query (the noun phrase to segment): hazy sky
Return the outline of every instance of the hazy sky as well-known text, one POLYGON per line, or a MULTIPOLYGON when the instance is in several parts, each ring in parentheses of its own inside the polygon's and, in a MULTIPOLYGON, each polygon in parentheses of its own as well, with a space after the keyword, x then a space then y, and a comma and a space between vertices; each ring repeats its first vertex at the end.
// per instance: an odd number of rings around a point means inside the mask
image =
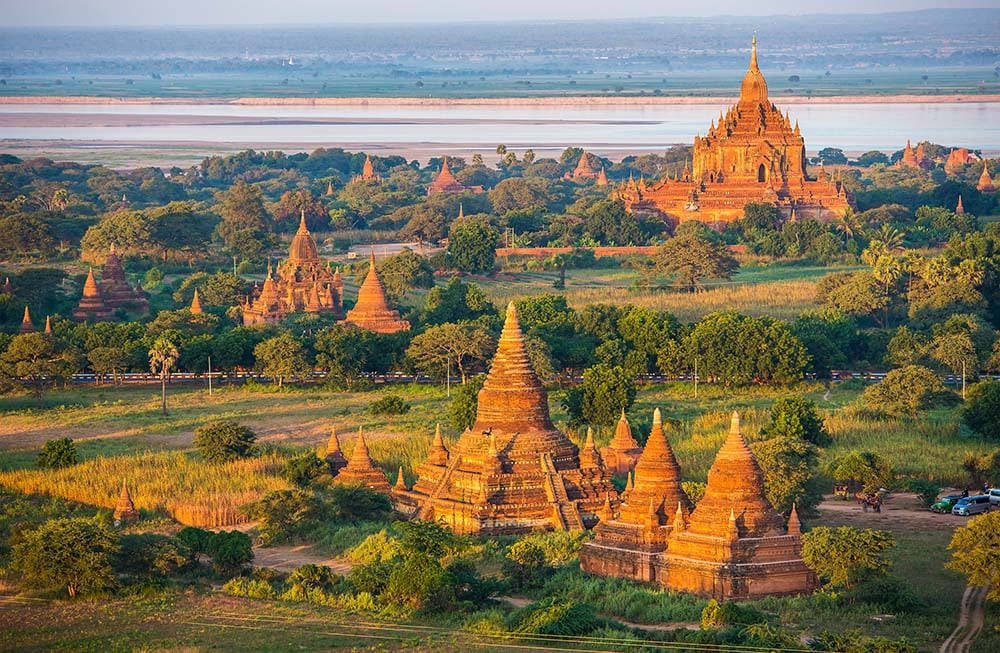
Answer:
POLYGON ((710 2, 667 0, 631 0, 626 3, 607 0, 397 0, 21 0, 0 0, 0 26, 229 25, 424 22, 487 20, 566 19, 596 19, 659 16, 765 15, 778 14, 883 12, 941 7, 1000 7, 1000 0, 718 0, 710 2))

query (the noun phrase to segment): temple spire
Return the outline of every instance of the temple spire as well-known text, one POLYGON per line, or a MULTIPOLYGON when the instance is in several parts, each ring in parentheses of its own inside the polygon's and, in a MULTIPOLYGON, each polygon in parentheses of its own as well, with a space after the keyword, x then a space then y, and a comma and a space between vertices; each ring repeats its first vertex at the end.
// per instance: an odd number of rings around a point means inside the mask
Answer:
POLYGON ((192 315, 198 315, 203 314, 203 311, 199 296, 198 290, 199 289, 195 288, 192 301, 189 310, 192 315))
POLYGON ((30 312, 27 304, 24 309, 23 317, 22 322, 19 329, 19 334, 32 333, 36 331, 36 330, 31 320, 30 312))
POLYGON ((794 502, 788 519, 787 532, 790 535, 801 535, 801 525, 794 502))
POLYGON ((52 329, 50 317, 47 314, 45 322, 44 333, 48 334, 52 334, 52 329))

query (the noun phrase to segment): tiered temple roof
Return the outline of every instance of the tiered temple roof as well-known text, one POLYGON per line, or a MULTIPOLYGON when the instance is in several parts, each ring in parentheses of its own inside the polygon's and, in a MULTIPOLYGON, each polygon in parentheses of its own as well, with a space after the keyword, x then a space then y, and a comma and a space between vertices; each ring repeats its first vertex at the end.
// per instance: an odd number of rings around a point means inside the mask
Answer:
POLYGON ((977 160, 969 151, 968 148, 955 148, 950 151, 944 165, 945 172, 949 174, 956 174, 962 171, 966 165, 977 160))
POLYGON ((128 490, 125 479, 123 478, 120 496, 113 513, 113 519, 116 524, 122 524, 139 519, 140 513, 136 508, 128 490))
POLYGON ((596 184, 598 186, 608 186, 608 178, 607 178, 605 169, 603 165, 597 177, 596 184))
POLYGON ((366 330, 378 333, 393 333, 410 330, 410 323, 402 319, 398 311, 391 308, 386 297, 384 288, 376 270, 374 252, 370 256, 369 271, 358 292, 358 296, 355 306, 347 312, 344 322, 366 330))
POLYGON ((983 169, 977 184, 977 189, 981 192, 987 193, 988 192, 994 192, 996 188, 989 173, 987 160, 983 160, 983 169))
POLYGON ((358 436, 350 460, 337 474, 334 478, 334 482, 346 484, 358 484, 378 492, 389 494, 390 490, 390 485, 383 471, 375 465, 371 458, 361 429, 359 426, 358 436))
POLYGON ((464 192, 483 193, 483 186, 466 186, 457 180, 450 170, 447 156, 443 157, 441 170, 428 187, 427 194, 430 195, 443 192, 458 193, 464 192))
POLYGON ((315 241, 307 228, 303 209, 300 219, 299 227, 290 244, 288 258, 278 266, 276 276, 269 264, 267 275, 262 286, 254 289, 242 307, 244 325, 277 323, 290 313, 303 310, 320 313, 330 313, 337 317, 342 316, 343 281, 339 271, 335 273, 321 261, 315 241))
POLYGON ((357 180, 373 182, 381 181, 381 177, 375 172, 373 163, 370 156, 366 154, 366 157, 361 174, 354 179, 357 180))
POLYGON ((817 586, 816 576, 802 561, 799 521, 794 507, 787 523, 765 497, 763 475, 741 432, 739 415, 733 413, 729 433, 710 470, 705 494, 693 511, 679 487, 680 471, 665 440, 654 432, 636 468, 635 488, 627 494, 617 515, 597 527, 595 541, 585 544, 581 554, 581 568, 592 573, 653 581, 669 589, 691 592, 720 600, 753 598, 809 592, 817 586), (657 453, 646 462, 651 445, 657 453), (647 478, 658 480, 651 487, 647 478))
POLYGON ((923 143, 918 144, 918 147, 914 150, 909 139, 908 139, 901 158, 897 163, 897 167, 908 167, 916 169, 925 169, 930 166, 931 162, 926 155, 923 143))
MULTIPOLYGON (((563 177, 566 179, 571 179, 577 181, 584 181, 598 178, 598 173, 594 171, 590 165, 589 154, 584 151, 579 158, 578 163, 574 170, 563 177)), ((603 174, 603 166, 601 171, 603 174)))
POLYGON ((83 289, 81 299, 77 307, 73 312, 73 318, 80 320, 109 320, 113 315, 113 309, 104 302, 98 285, 95 280, 92 267, 88 273, 83 289))
POLYGON ((631 428, 623 409, 612 439, 608 446, 601 448, 601 455, 605 465, 610 472, 616 475, 625 475, 634 468, 642 450, 632 435, 631 428))
POLYGON ((800 217, 828 220, 838 217, 849 207, 849 200, 841 183, 823 174, 814 179, 807 176, 804 140, 797 123, 793 127, 787 114, 783 114, 769 101, 766 82, 757 62, 757 45, 754 37, 749 67, 741 86, 740 99, 717 122, 713 120, 706 136, 695 136, 693 151, 693 166, 685 171, 680 179, 665 178, 648 186, 631 179, 615 190, 613 196, 623 200, 627 209, 657 215, 673 221, 699 220, 705 222, 728 221, 742 218, 745 205, 751 202, 764 202, 776 205, 784 216, 789 216, 793 206, 800 217))
POLYGON ((489 374, 478 396, 476 421, 448 451, 438 430, 425 461, 417 469, 418 478, 412 490, 397 490, 392 494, 399 511, 423 519, 442 520, 459 533, 512 534, 551 529, 576 530, 594 525, 607 497, 616 495, 591 438, 582 452, 553 425, 549 416, 547 396, 532 367, 513 303, 508 306, 505 322, 489 374))

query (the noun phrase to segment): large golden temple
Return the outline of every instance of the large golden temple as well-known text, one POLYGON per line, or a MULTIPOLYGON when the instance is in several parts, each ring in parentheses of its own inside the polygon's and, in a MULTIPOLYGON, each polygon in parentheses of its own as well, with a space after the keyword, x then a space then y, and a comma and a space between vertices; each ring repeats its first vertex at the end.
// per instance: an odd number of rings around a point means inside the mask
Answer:
POLYGON ((694 220, 712 223, 741 219, 746 203, 764 202, 776 205, 786 218, 794 211, 796 217, 830 220, 840 216, 849 206, 850 201, 841 183, 821 170, 816 179, 807 176, 804 140, 797 122, 793 126, 787 114, 783 114, 768 98, 767 84, 757 62, 757 42, 754 36, 748 70, 742 82, 739 101, 709 127, 707 136, 695 136, 691 163, 679 178, 665 178, 649 185, 631 179, 617 188, 613 195, 624 201, 628 210, 655 214, 675 222, 694 220))

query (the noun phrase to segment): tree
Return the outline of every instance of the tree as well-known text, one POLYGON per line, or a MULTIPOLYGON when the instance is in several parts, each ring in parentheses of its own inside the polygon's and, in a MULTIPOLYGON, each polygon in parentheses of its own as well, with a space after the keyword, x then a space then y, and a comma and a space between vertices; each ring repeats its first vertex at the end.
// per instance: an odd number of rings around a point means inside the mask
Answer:
POLYGON ((48 521, 35 530, 26 533, 22 542, 14 546, 12 553, 12 566, 21 572, 29 585, 41 588, 64 587, 71 599, 78 594, 101 591, 112 586, 114 582, 111 565, 112 560, 119 548, 118 538, 106 527, 91 519, 75 518, 61 518, 48 521))
POLYGON ((485 220, 470 217, 461 221, 457 221, 452 225, 450 233, 447 252, 449 258, 457 268, 463 271, 475 273, 484 273, 492 271, 495 262, 496 246, 498 234, 485 220))
POLYGON ((230 189, 222 194, 219 209, 222 218, 216 229, 226 246, 235 254, 245 258, 258 258, 269 244, 272 221, 265 208, 260 189, 241 180, 235 183, 230 189))
POLYGON ((877 312, 887 308, 890 299, 885 287, 870 271, 860 271, 848 277, 844 282, 828 291, 825 296, 825 305, 849 315, 864 316, 871 316, 878 320, 877 312))
POLYGON ((221 420, 208 423, 196 429, 194 436, 194 445, 199 451, 203 459, 212 463, 224 463, 254 455, 255 451, 256 434, 250 429, 235 422, 226 420, 221 420))
POLYGON ((620 416, 622 410, 629 410, 635 401, 636 391, 634 379, 623 367, 606 365, 600 363, 588 369, 583 374, 581 411, 585 423, 601 426, 610 426, 616 423, 620 416))
POLYGON ((16 334, 10 341, 6 349, 0 356, 0 378, 8 385, 24 384, 31 390, 33 395, 40 399, 45 389, 70 376, 77 367, 75 358, 70 351, 60 349, 56 340, 51 334, 35 333, 16 334))
POLYGON ((313 370, 306 357, 302 343, 288 332, 283 332, 256 345, 254 349, 254 355, 258 372, 277 381, 279 388, 283 387, 283 383, 286 378, 301 378, 313 370))
POLYGON ((488 198, 496 213, 502 215, 508 212, 523 209, 533 210, 545 208, 552 200, 547 181, 537 177, 523 178, 511 177, 500 182, 488 192, 488 198))
POLYGON ((78 460, 78 455, 74 442, 69 438, 48 439, 44 445, 36 460, 36 467, 43 469, 58 469, 71 466, 77 464, 78 460))
POLYGON ((852 451, 836 459, 831 464, 831 475, 835 481, 860 484, 864 492, 872 493, 891 484, 893 477, 891 466, 875 453, 867 452, 852 451))
POLYGON ((652 255, 654 273, 673 275, 679 284, 690 292, 695 292, 701 285, 702 280, 708 278, 729 279, 739 265, 724 243, 713 240, 703 235, 693 233, 672 237, 652 255))
POLYGON ((751 446, 764 475, 765 492, 770 502, 779 512, 788 514, 794 504, 801 516, 815 516, 815 509, 822 499, 822 493, 816 474, 818 463, 818 447, 799 437, 789 436, 778 436, 755 442, 751 446))
POLYGON ((805 564, 825 580, 827 586, 852 589, 865 580, 885 575, 893 563, 883 557, 884 553, 896 545, 895 539, 889 532, 871 529, 858 529, 847 526, 834 528, 822 526, 814 528, 802 536, 802 556, 805 564))
POLYGON ((987 439, 1000 440, 1000 381, 983 381, 971 387, 962 412, 963 421, 974 432, 987 439))
POLYGON ((830 434, 826 431, 823 421, 816 412, 815 402, 799 396, 780 397, 773 405, 770 412, 770 421, 761 431, 761 436, 766 438, 781 437, 788 437, 802 440, 818 446, 828 446, 831 442, 830 434))
POLYGON ((445 373, 451 364, 455 364, 463 384, 465 383, 467 366, 479 362, 484 362, 494 348, 494 340, 486 328, 478 325, 446 323, 428 328, 425 332, 414 337, 407 351, 407 356, 413 360, 417 368, 427 373, 437 376, 445 373))
POLYGON ((174 301, 184 306, 190 305, 195 289, 198 290, 200 302, 205 305, 226 307, 234 305, 245 291, 246 287, 241 279, 230 272, 219 271, 212 275, 201 272, 197 272, 187 277, 173 294, 174 301))
POLYGON ((173 342, 166 335, 161 335, 156 340, 148 353, 151 372, 160 375, 161 385, 161 408, 163 416, 167 414, 166 381, 172 367, 179 357, 179 353, 173 342))
POLYGON ((384 258, 376 263, 376 267, 388 297, 393 301, 399 301, 409 290, 417 288, 432 288, 434 284, 433 270, 426 258, 408 249, 404 249, 399 254, 384 258))
POLYGON ((770 203, 747 203, 744 207, 744 216, 740 224, 743 231, 747 236, 758 237, 769 232, 777 232, 781 216, 776 206, 770 203))
POLYGON ((208 542, 207 551, 212 560, 214 567, 219 571, 225 573, 235 573, 251 562, 254 557, 251 539, 247 534, 239 531, 219 531, 212 534, 208 542))
POLYGON ((478 404, 478 395, 485 381, 485 375, 477 375, 458 388, 451 400, 448 411, 450 421, 453 426, 463 431, 471 427, 475 422, 478 404))
POLYGON ((958 571, 967 577, 967 584, 971 586, 984 586, 990 588, 987 597, 993 601, 1000 601, 1000 512, 991 512, 973 517, 967 524, 956 529, 948 546, 953 555, 945 567, 958 571))
POLYGON ((915 365, 911 365, 904 367, 890 370, 881 381, 865 389, 860 401, 873 410, 884 412, 891 415, 915 417, 922 412, 954 397, 952 393, 946 389, 936 374, 927 368, 915 365))
POLYGON ((847 164, 848 160, 843 151, 838 148, 829 147, 821 149, 818 153, 818 159, 825 165, 847 164))
POLYGON ((114 385, 118 385, 118 373, 124 371, 127 366, 126 354, 120 347, 98 347, 87 352, 87 358, 93 371, 98 375, 99 382, 103 382, 105 376, 110 374, 114 385))
POLYGON ((480 286, 470 283, 466 283, 457 277, 453 277, 443 286, 434 286, 427 294, 424 307, 423 321, 429 324, 440 324, 448 322, 457 322, 472 321, 484 316, 496 315, 496 308, 487 298, 480 286))
POLYGON ((639 244, 644 240, 640 230, 638 221, 632 213, 625 210, 624 202, 620 200, 603 200, 592 205, 586 214, 584 225, 585 232, 590 234, 592 238, 604 244, 630 245, 639 244))

